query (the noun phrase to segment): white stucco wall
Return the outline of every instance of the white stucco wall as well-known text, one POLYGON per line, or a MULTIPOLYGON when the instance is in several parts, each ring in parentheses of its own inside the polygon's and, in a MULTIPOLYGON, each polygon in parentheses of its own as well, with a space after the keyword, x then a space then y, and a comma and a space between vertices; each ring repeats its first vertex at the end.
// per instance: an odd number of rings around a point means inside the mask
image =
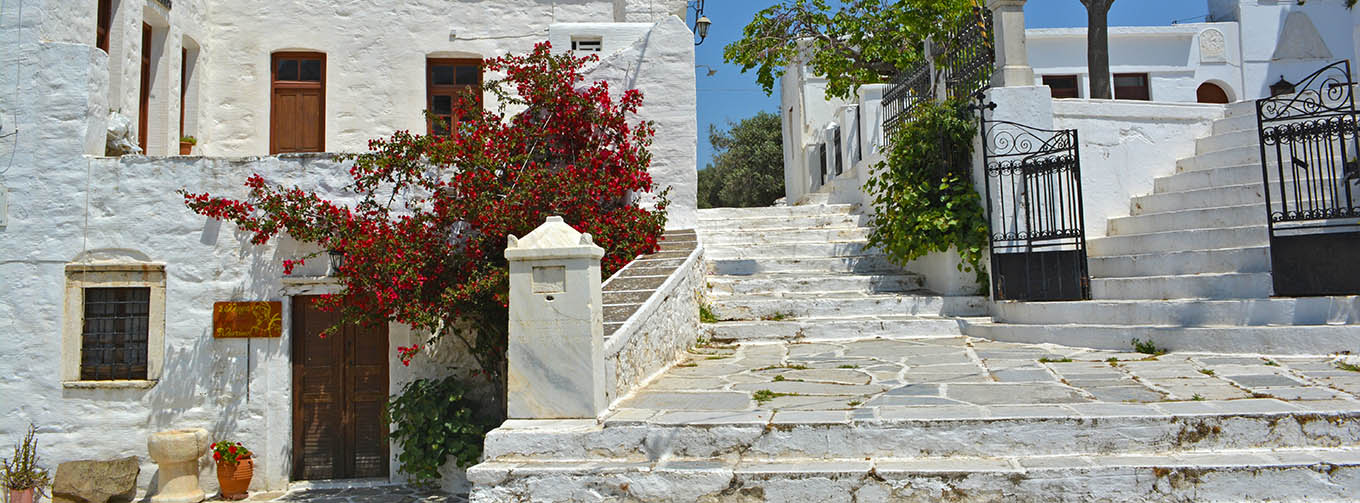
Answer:
POLYGON ((1112 100, 1054 99, 1052 107, 1053 127, 1057 129, 1078 129, 1086 235, 1090 238, 1106 236, 1108 218, 1129 215, 1131 197, 1153 193, 1155 177, 1174 175, 1176 160, 1195 155, 1195 139, 1211 134, 1212 121, 1224 117, 1224 105, 1184 103, 1160 103, 1112 100))
POLYGON ((1248 92, 1260 97, 1269 96, 1269 85, 1278 81, 1282 75, 1288 80, 1295 83, 1325 65, 1339 60, 1356 58, 1355 37, 1357 23, 1355 13, 1345 8, 1343 0, 1310 0, 1301 5, 1293 1, 1239 0, 1238 13, 1244 33, 1262 34, 1267 36, 1248 36, 1241 39, 1241 51, 1243 58, 1243 79, 1248 92), (1276 50, 1282 45, 1296 44, 1302 37, 1284 37, 1282 32, 1290 13, 1303 13, 1317 31, 1331 56, 1309 59, 1275 59, 1276 50))

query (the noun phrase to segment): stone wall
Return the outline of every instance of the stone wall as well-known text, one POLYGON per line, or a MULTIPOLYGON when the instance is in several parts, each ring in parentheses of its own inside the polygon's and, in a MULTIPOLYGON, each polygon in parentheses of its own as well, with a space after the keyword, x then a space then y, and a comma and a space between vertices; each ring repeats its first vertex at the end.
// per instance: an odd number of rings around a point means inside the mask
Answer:
POLYGON ((696 342, 699 332, 699 305, 704 286, 703 251, 693 230, 667 232, 660 252, 639 257, 604 283, 606 386, 606 399, 612 402, 624 396, 681 357, 684 351, 696 342))

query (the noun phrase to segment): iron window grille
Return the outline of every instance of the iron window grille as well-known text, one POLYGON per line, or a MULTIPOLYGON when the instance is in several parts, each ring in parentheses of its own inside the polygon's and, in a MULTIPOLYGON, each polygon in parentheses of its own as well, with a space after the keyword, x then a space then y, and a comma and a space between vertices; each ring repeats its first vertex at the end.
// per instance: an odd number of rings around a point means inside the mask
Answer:
POLYGON ((81 344, 81 357, 80 380, 146 380, 147 376, 150 294, 150 288, 144 287, 126 288, 84 288, 84 313, 81 344))

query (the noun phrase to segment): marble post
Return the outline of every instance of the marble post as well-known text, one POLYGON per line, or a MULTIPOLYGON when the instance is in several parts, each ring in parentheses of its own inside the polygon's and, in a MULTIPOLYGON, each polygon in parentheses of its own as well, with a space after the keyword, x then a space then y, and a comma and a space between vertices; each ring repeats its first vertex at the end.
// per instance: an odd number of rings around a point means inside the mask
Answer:
POLYGON ((543 419, 594 418, 606 408, 603 345, 603 321, 600 261, 605 251, 592 242, 590 235, 577 232, 559 217, 548 217, 546 222, 523 238, 509 237, 505 256, 509 262, 510 286, 508 366, 508 416, 512 419, 543 419))
POLYGON ((993 23, 996 48, 996 70, 993 75, 992 87, 1032 86, 1035 84, 1035 73, 1028 63, 1026 43, 1024 8, 1026 0, 987 0, 987 7, 993 11, 993 23))
POLYGON ((199 486, 198 460, 209 446, 209 433, 202 428, 164 431, 152 434, 148 439, 148 450, 151 457, 158 465, 159 472, 157 476, 158 486, 156 494, 149 499, 153 503, 197 503, 205 500, 205 493, 199 486))

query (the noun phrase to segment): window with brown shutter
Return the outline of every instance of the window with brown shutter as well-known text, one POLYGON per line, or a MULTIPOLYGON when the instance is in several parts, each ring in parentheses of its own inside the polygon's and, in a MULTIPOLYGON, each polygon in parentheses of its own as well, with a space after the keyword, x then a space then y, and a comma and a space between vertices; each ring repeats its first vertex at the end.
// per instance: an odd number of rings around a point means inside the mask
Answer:
POLYGON ((322 53, 282 52, 273 54, 271 71, 272 89, 271 114, 270 153, 323 152, 325 148, 325 97, 326 57, 322 53))
POLYGON ((1051 94, 1053 98, 1079 98, 1078 77, 1075 75, 1045 75, 1042 80, 1044 85, 1049 86, 1051 90, 1051 94))
POLYGON ((81 355, 80 380, 146 380, 147 376, 150 294, 150 288, 142 287, 127 288, 84 288, 84 314, 81 341, 81 355))
POLYGON ((1148 74, 1144 73, 1113 74, 1114 92, 1114 98, 1124 100, 1150 100, 1149 83, 1148 74))
POLYGON ((448 135, 451 128, 456 128, 459 117, 454 117, 454 110, 459 100, 469 98, 476 101, 476 110, 480 109, 481 100, 480 87, 482 83, 482 61, 478 59, 438 59, 432 58, 427 60, 427 109, 434 119, 428 121, 428 134, 433 135, 448 135))
POLYGON ((98 4, 97 19, 97 31, 96 46, 108 53, 110 48, 110 34, 113 14, 112 7, 113 0, 99 0, 98 4))

